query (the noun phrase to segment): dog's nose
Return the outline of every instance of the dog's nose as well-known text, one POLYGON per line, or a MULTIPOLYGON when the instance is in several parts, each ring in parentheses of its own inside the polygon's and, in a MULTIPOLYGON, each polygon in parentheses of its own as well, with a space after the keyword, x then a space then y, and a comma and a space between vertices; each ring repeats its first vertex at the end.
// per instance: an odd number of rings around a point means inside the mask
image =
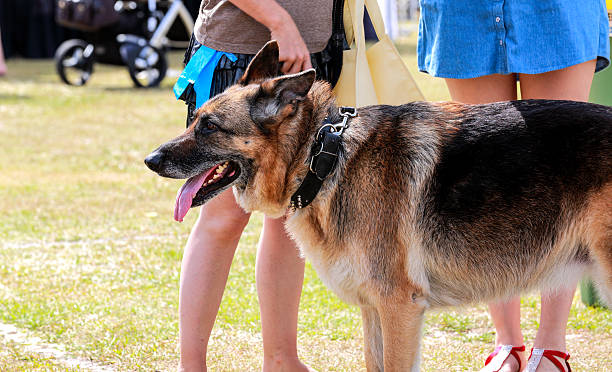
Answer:
POLYGON ((147 166, 152 170, 157 172, 158 171, 159 171, 163 162, 163 154, 159 151, 154 151, 154 152, 150 154, 146 157, 144 161, 147 166))

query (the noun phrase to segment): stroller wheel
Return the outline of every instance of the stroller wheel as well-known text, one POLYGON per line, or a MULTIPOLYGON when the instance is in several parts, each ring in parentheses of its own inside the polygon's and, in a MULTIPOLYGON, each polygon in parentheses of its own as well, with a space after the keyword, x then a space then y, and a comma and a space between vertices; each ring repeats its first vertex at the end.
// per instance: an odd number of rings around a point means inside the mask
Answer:
POLYGON ((57 71, 62 81, 69 85, 80 86, 86 84, 90 77, 93 70, 94 58, 94 46, 80 39, 73 39, 63 42, 58 48, 54 57, 57 71))
POLYGON ((134 57, 132 63, 128 63, 128 68, 131 79, 137 87, 145 87, 145 88, 158 86, 165 77, 167 70, 167 63, 165 53, 162 51, 149 45, 145 45, 144 47, 140 48, 138 52, 134 57))

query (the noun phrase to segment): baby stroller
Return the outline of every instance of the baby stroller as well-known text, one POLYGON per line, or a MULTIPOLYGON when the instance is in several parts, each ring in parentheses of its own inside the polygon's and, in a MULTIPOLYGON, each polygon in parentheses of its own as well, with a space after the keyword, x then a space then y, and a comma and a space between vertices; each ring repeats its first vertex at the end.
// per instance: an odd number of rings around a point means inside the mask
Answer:
POLYGON ((82 31, 84 35, 83 39, 73 39, 63 42, 58 48, 55 54, 55 61, 57 72, 64 83, 78 86, 86 84, 91 76, 95 62, 107 64, 127 66, 130 77, 137 87, 156 87, 164 79, 167 69, 165 50, 169 42, 167 36, 170 29, 177 17, 181 18, 189 37, 193 31, 194 23, 193 18, 181 0, 158 1, 154 0, 117 1, 113 0, 57 0, 56 21, 61 25, 82 31), (159 9, 167 9, 165 13, 159 9))

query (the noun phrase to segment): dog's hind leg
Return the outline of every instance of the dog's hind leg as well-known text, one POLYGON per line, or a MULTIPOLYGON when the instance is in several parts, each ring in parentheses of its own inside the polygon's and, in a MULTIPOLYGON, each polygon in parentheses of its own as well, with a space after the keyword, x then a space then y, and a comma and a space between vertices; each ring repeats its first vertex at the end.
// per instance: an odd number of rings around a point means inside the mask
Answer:
POLYGON ((381 372, 384 370, 383 357, 383 340, 379 314, 376 308, 369 306, 361 307, 364 335, 364 346, 366 366, 368 372, 381 372))
POLYGON ((608 306, 612 306, 612 182, 604 187, 601 191, 593 196, 589 202, 588 215, 589 224, 588 229, 590 254, 593 256, 595 263, 595 271, 592 276, 596 283, 601 298, 608 306))
POLYGON ((381 322, 384 350, 383 348, 384 360, 384 372, 410 371, 414 372, 419 371, 421 330, 425 307, 417 301, 390 302, 386 301, 378 307, 381 322))
POLYGON ((608 235, 592 243, 591 253, 593 256, 595 262, 594 269, 591 274, 596 286, 600 298, 608 307, 612 307, 612 223, 608 235))

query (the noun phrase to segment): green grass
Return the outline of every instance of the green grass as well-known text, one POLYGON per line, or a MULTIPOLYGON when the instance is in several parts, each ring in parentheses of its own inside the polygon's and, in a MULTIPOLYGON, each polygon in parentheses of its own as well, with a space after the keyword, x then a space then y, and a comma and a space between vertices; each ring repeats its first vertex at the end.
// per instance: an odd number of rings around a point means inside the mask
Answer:
MULTIPOLYGON (((146 169, 141 159, 159 144, 183 131, 186 106, 175 101, 171 93, 172 78, 167 79, 159 90, 133 90, 125 68, 98 66, 89 84, 82 89, 61 85, 50 61, 9 60, 9 76, 0 79, 0 307, 0 320, 36 335, 45 342, 62 344, 71 355, 114 366, 118 371, 172 370, 177 363, 177 314, 179 270, 183 246, 198 213, 190 213, 182 225, 172 221, 173 199, 181 181, 162 179, 146 169)), ((251 371, 261 368, 261 342, 259 316, 254 279, 255 248, 263 216, 256 213, 242 237, 209 348, 209 367, 221 371, 251 371)), ((299 356, 320 371, 358 371, 364 369, 359 310, 344 304, 324 288, 311 268, 307 267, 299 321, 299 356)), ((428 313, 423 342, 423 370, 473 370, 479 368, 492 346, 494 331, 483 306, 428 313)), ((612 313, 599 309, 589 309, 576 300, 570 317, 568 342, 575 370, 602 370, 611 365, 612 313)), ((54 359, 30 352, 20 344, 0 342, 0 371, 70 371, 54 359)), ((427 100, 443 100, 449 97, 442 81, 416 72, 413 37, 399 46, 427 100)), ((530 341, 534 338, 540 302, 533 295, 523 300, 523 325, 530 341)), ((179 52, 170 55, 170 64, 177 70, 181 59, 179 52)))

